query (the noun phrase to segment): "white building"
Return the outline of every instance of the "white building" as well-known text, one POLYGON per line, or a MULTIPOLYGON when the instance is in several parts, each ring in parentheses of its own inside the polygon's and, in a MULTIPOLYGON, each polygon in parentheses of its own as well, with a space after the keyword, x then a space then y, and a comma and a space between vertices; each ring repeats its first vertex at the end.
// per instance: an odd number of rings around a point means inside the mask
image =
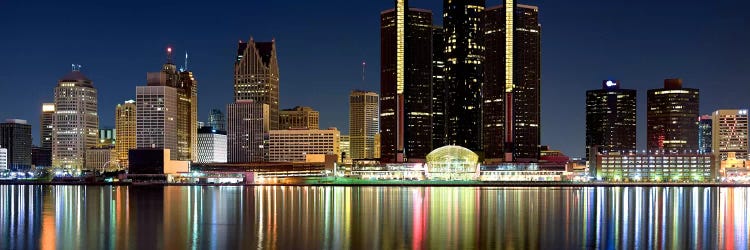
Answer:
MULTIPOLYGON (((274 162, 305 162, 310 160, 313 155, 321 156, 328 155, 335 155, 339 158, 341 154, 340 147, 340 132, 335 128, 330 128, 325 130, 309 130, 305 129, 299 130, 271 130, 269 133, 269 161, 274 162)), ((323 157, 312 157, 321 159, 323 157)))
POLYGON ((203 127, 198 130, 198 156, 197 163, 227 163, 227 137, 226 132, 217 130, 210 127, 203 127))
POLYGON ((8 152, 6 148, 0 148, 0 170, 8 170, 8 152))
POLYGON ((54 167, 59 167, 80 169, 84 167, 85 155, 85 150, 96 145, 98 141, 98 135, 99 123, 97 109, 97 90, 93 87, 93 82, 76 69, 60 79, 54 93, 54 100, 55 112, 53 120, 52 159, 54 167))
POLYGON ((177 120, 177 89, 166 86, 138 86, 136 90, 136 148, 148 148, 171 149, 170 152, 172 159, 178 159, 177 120))
POLYGON ((748 111, 744 109, 742 110, 718 110, 712 113, 712 150, 717 159, 722 161, 727 159, 728 153, 733 152, 738 160, 748 159, 748 111))

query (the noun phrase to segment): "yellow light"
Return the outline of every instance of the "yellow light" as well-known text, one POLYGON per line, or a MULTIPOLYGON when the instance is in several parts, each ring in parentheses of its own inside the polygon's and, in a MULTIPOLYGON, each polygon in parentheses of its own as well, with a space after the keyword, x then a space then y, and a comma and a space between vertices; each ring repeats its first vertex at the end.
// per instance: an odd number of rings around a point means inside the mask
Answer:
POLYGON ((513 39, 514 25, 513 21, 514 17, 514 7, 515 5, 513 0, 507 0, 505 7, 505 55, 506 59, 505 64, 505 78, 506 92, 508 93, 512 92, 514 87, 513 80, 513 39))
POLYGON ((396 70, 396 74, 397 94, 403 94, 404 88, 404 70, 405 64, 404 59, 405 47, 404 49, 405 39, 405 15, 406 11, 405 0, 398 0, 396 4, 396 25, 397 49, 396 53, 397 53, 396 59, 397 61, 396 70))

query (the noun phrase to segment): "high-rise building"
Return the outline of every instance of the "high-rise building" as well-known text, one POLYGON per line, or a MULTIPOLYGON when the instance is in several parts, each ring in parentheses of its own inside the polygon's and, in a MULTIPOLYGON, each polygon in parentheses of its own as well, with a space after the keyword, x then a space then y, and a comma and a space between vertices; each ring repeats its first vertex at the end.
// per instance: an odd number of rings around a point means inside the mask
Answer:
POLYGON ((79 71, 80 67, 74 67, 74 70, 60 79, 55 90, 55 112, 53 125, 54 129, 53 138, 52 155, 53 167, 59 167, 79 169, 84 168, 85 152, 88 148, 96 145, 98 141, 97 137, 99 126, 97 99, 97 90, 95 89, 92 81, 79 71))
POLYGON ((252 100, 240 100, 227 106, 227 114, 228 118, 227 127, 227 162, 234 163, 263 162, 268 160, 268 143, 267 138, 270 125, 269 114, 269 105, 261 102, 256 102, 252 100))
POLYGON ((703 115, 699 117, 699 128, 698 143, 699 153, 712 153, 712 142, 713 144, 712 135, 712 115, 703 115))
POLYGON ((408 0, 397 0, 395 9, 388 10, 381 13, 381 100, 380 104, 381 146, 381 162, 424 161, 425 157, 432 149, 432 46, 424 46, 432 43, 432 11, 408 8, 408 0))
POLYGON ((111 169, 119 169, 119 165, 115 159, 117 158, 117 154, 114 146, 110 145, 104 145, 100 146, 94 147, 87 149, 86 154, 85 170, 98 171, 100 172, 111 169))
POLYGON ((32 138, 31 125, 27 124, 27 120, 9 119, 0 124, 0 148, 4 148, 7 149, 8 168, 13 171, 29 169, 32 165, 32 138))
POLYGON ((340 161, 346 163, 347 163, 351 162, 350 139, 349 135, 340 135, 339 150, 341 153, 340 161))
POLYGON ((370 159, 375 157, 380 152, 375 152, 375 138, 380 129, 379 122, 379 96, 376 92, 353 90, 350 96, 349 124, 351 159, 370 159))
POLYGON ((170 149, 170 155, 171 159, 179 159, 180 155, 178 150, 172 150, 178 148, 177 123, 177 89, 169 86, 137 86, 136 91, 136 148, 147 149, 147 148, 164 149, 170 149))
POLYGON ((445 115, 447 139, 446 144, 462 146, 475 151, 482 149, 481 135, 482 131, 482 113, 481 109, 482 99, 481 88, 484 80, 483 76, 484 46, 482 40, 481 20, 485 5, 485 0, 444 0, 443 11, 444 39, 446 44, 445 53, 445 115))
POLYGON ((538 7, 518 4, 510 0, 503 5, 492 7, 484 11, 481 29, 483 34, 484 52, 484 84, 482 88, 482 100, 483 147, 486 159, 503 159, 507 161, 535 161, 539 159, 540 137, 540 67, 541 53, 540 32, 541 28, 538 19, 538 7))
POLYGON ((319 112, 315 110, 310 107, 304 107, 298 106, 291 109, 284 109, 279 112, 279 129, 319 129, 319 112))
POLYGON ((432 138, 432 148, 435 149, 446 145, 445 116, 445 45, 443 28, 439 26, 433 26, 432 35, 432 138))
POLYGON ((647 105, 647 149, 650 151, 664 151, 664 153, 681 153, 698 150, 698 122, 697 118, 699 114, 699 89, 683 88, 681 79, 665 79, 663 89, 653 89, 648 91, 647 105))
POLYGON ((40 147, 43 149, 49 150, 51 154, 53 139, 54 127, 55 107, 55 103, 42 103, 42 113, 40 117, 40 147))
POLYGON ((198 163, 227 163, 227 136, 226 131, 219 130, 209 126, 205 127, 201 127, 198 132, 198 163))
POLYGON ((98 142, 96 146, 102 147, 107 146, 114 146, 116 142, 116 129, 114 128, 100 128, 98 131, 98 142))
POLYGON ((321 161, 325 155, 336 155, 338 160, 341 154, 340 149, 340 132, 335 128, 330 128, 324 130, 312 129, 271 130, 269 133, 269 161, 274 162, 294 162, 321 161), (316 160, 309 159, 314 155, 318 156, 316 160))
POLYGON ((8 170, 8 153, 7 149, 3 148, 0 148, 0 170, 8 170))
POLYGON ((716 160, 727 160, 729 153, 734 153, 735 158, 741 160, 748 160, 748 144, 748 110, 742 109, 740 110, 717 110, 712 113, 712 144, 713 154, 716 155, 716 160))
POLYGON ((603 82, 601 89, 592 90, 586 91, 586 153, 590 156, 595 145, 598 151, 592 153, 617 152, 629 153, 636 150, 636 117, 637 109, 636 104, 637 94, 636 90, 620 88, 620 81, 607 80, 603 82))
POLYGON ((255 42, 252 38, 247 42, 239 41, 237 57, 234 66, 234 98, 235 102, 243 100, 253 100, 256 102, 269 105, 269 113, 270 129, 277 129, 279 124, 279 69, 276 52, 275 40, 268 42, 255 42))
POLYGON ((210 112, 208 122, 208 126, 209 126, 218 131, 225 131, 226 133, 226 118, 220 109, 212 109, 210 112))
POLYGON ((136 105, 136 101, 132 100, 128 100, 122 104, 118 104, 116 108, 115 119, 116 126, 115 131, 117 140, 115 146, 118 161, 121 166, 126 167, 129 165, 128 158, 128 150, 137 148, 136 137, 137 132, 136 105))

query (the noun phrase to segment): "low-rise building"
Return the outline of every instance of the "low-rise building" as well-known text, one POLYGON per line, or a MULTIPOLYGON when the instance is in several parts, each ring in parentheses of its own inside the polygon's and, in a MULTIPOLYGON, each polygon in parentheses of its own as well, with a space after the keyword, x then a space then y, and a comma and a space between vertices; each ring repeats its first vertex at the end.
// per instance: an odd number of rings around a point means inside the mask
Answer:
MULTIPOLYGON (((340 132, 335 128, 330 128, 325 130, 310 130, 306 129, 296 130, 271 130, 269 133, 269 158, 271 162, 304 162, 308 161, 307 155, 336 155, 337 157, 341 155, 340 148, 340 132)), ((318 159, 316 156, 312 158, 318 159)))
POLYGON ((714 155, 710 154, 687 153, 677 154, 624 154, 614 152, 606 154, 597 154, 595 166, 596 167, 595 174, 597 180, 608 181, 631 181, 638 182, 642 181, 657 182, 692 182, 715 181, 718 175, 717 166, 714 155))
POLYGON ((227 136, 225 131, 218 130, 209 126, 207 127, 201 127, 198 131, 198 139, 197 143, 198 147, 198 156, 197 163, 227 163, 227 136))
POLYGON ((93 171, 104 171, 108 169, 119 169, 119 164, 117 160, 117 154, 114 146, 109 145, 107 146, 103 146, 90 148, 86 151, 85 158, 85 169, 93 171))

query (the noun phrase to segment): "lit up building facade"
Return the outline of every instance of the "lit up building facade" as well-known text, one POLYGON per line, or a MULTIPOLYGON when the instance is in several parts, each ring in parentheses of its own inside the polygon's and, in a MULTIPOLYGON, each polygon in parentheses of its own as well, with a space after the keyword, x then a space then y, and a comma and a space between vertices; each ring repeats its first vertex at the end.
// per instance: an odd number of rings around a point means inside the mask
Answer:
POLYGON ((727 160, 730 152, 734 154, 736 160, 748 160, 748 110, 742 109, 740 110, 717 110, 712 113, 712 148, 716 159, 722 161, 727 160))
POLYGON ((410 8, 406 0, 397 0, 395 9, 388 10, 381 13, 381 84, 380 119, 381 133, 380 137, 381 149, 381 162, 393 162, 422 161, 432 148, 432 47, 427 45, 432 44, 432 11, 410 8))
POLYGON ((699 117, 698 128, 699 129, 698 142, 699 153, 712 153, 712 142, 713 144, 712 135, 712 120, 711 115, 703 115, 699 117))
POLYGON ((145 149, 170 149, 171 159, 180 159, 179 150, 172 150, 178 147, 177 113, 178 107, 177 100, 177 89, 169 86, 138 86, 136 89, 136 148, 145 149))
POLYGON ((715 181, 718 173, 714 160, 714 156, 710 154, 699 154, 695 153, 687 154, 680 153, 664 154, 630 154, 610 153, 608 154, 598 154, 595 159, 596 177, 599 180, 610 181, 635 181, 668 182, 692 182, 715 181))
POLYGON ((518 4, 513 1, 505 1, 504 5, 487 8, 483 13, 481 30, 483 34, 484 56, 484 81, 482 89, 482 139, 485 158, 489 161, 517 161, 521 162, 538 161, 540 152, 540 106, 541 60, 541 28, 538 18, 538 7, 518 4))
POLYGON ((668 153, 697 152, 698 148, 698 137, 699 93, 699 89, 683 88, 681 79, 665 79, 663 89, 653 89, 648 91, 647 104, 647 148, 650 152, 661 151, 668 153))
POLYGON ((227 163, 227 136, 225 131, 215 129, 209 126, 200 128, 198 132, 198 163, 227 163))
POLYGON ((446 144, 463 146, 473 151, 482 150, 482 131, 482 95, 481 90, 484 79, 483 75, 484 47, 482 42, 483 36, 481 28, 481 20, 485 6, 485 0, 443 0, 443 26, 445 45, 445 126, 447 139, 446 144))
POLYGON ((268 42, 255 42, 252 38, 247 42, 240 41, 238 45, 237 56, 234 65, 234 98, 235 102, 243 100, 253 100, 256 102, 269 105, 269 113, 270 129, 277 129, 279 124, 279 68, 276 51, 275 40, 268 42))
POLYGON ((279 112, 279 129, 319 129, 319 112, 309 107, 298 106, 291 109, 284 109, 279 112))
POLYGON ((269 133, 269 162, 302 162, 315 161, 324 162, 325 155, 335 155, 338 160, 341 155, 340 146, 340 132, 335 128, 324 129, 326 130, 312 129, 271 130, 269 133))
POLYGON ((225 116, 220 109, 212 109, 210 112, 208 122, 208 126, 209 126, 216 130, 221 131, 226 131, 226 118, 225 116))
POLYGON ((636 150, 636 117, 637 109, 636 100, 637 94, 636 90, 620 88, 620 81, 607 80, 602 82, 602 89, 590 90, 586 92, 586 151, 588 156, 593 153, 610 152, 628 152, 636 150), (598 152, 589 152, 597 145, 598 152))
POLYGON ((127 167, 129 165, 128 160, 128 150, 137 148, 136 139, 137 132, 136 105, 136 101, 132 100, 129 100, 117 105, 115 115, 115 132, 117 140, 115 144, 116 158, 121 166, 127 167))
POLYGON ((55 103, 42 103, 42 113, 40 117, 40 147, 51 152, 53 143, 54 124, 55 110, 55 103))
POLYGON ((114 147, 110 145, 102 146, 94 147, 87 149, 86 156, 85 170, 88 170, 102 172, 106 170, 112 170, 119 169, 120 167, 119 163, 116 161, 117 153, 114 147))
POLYGON ((3 148, 0 148, 0 170, 8 170, 8 153, 7 149, 3 148))
POLYGON ((379 116, 380 112, 379 107, 379 95, 375 92, 355 90, 350 94, 349 119, 350 147, 352 159, 367 159, 376 158, 380 153, 376 148, 376 137, 379 133, 379 116))
POLYGON ((114 146, 116 142, 116 129, 114 128, 100 128, 98 131, 98 142, 96 146, 114 146))
POLYGON ((227 114, 228 118, 227 125, 227 162, 232 163, 264 162, 268 160, 268 142, 267 138, 270 126, 269 113, 269 105, 261 102, 256 102, 252 100, 240 100, 227 106, 227 114))
POLYGON ((438 148, 446 145, 445 116, 445 47, 445 39, 442 26, 433 26, 432 33, 432 138, 432 148, 438 148))
POLYGON ((341 135, 340 137, 339 148, 340 153, 341 151, 340 162, 346 163, 350 163, 351 161, 350 139, 349 135, 341 135))
POLYGON ((0 124, 0 148, 3 148, 7 150, 7 164, 9 170, 16 171, 21 171, 30 169, 32 166, 32 128, 25 120, 9 119, 0 124))
POLYGON ((89 79, 76 68, 74 70, 60 79, 54 93, 55 114, 53 123, 52 166, 75 169, 80 169, 84 167, 85 157, 85 150, 96 145, 98 141, 98 135, 99 123, 97 107, 97 91, 94 87, 93 82, 89 79))

